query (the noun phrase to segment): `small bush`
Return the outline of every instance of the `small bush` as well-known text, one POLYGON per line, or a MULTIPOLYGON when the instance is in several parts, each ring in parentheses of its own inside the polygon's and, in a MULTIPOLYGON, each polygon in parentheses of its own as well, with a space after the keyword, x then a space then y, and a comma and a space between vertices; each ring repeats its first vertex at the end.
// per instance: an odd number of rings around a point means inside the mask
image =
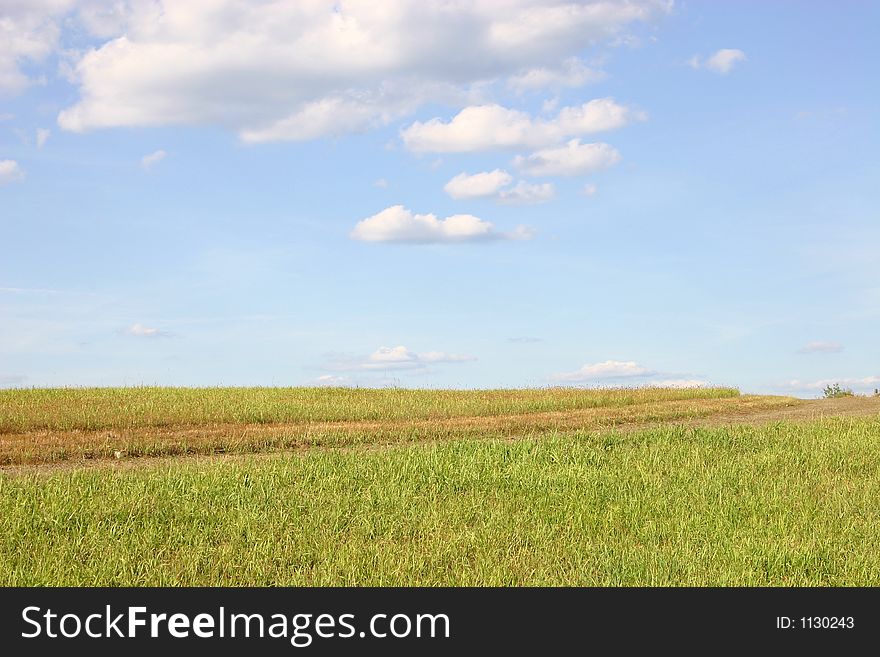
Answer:
POLYGON ((842 388, 839 383, 828 384, 823 390, 824 398, 838 398, 852 396, 854 395, 853 390, 842 388))

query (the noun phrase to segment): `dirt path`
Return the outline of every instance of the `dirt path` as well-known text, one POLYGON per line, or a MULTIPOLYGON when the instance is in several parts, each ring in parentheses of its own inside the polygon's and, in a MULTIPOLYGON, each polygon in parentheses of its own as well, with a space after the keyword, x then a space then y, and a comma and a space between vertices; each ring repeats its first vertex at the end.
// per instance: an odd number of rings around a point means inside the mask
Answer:
MULTIPOLYGON (((667 421, 634 422, 613 426, 616 431, 638 431, 668 424, 700 427, 739 425, 760 425, 782 421, 807 422, 832 417, 880 417, 880 397, 846 397, 835 399, 804 400, 795 404, 776 407, 770 409, 745 407, 741 410, 733 412, 721 412, 703 418, 680 418, 667 421)), ((372 450, 417 444, 417 442, 398 442, 359 445, 321 446, 302 445, 286 449, 272 449, 243 453, 213 454, 194 454, 126 457, 119 459, 66 460, 46 463, 0 466, 0 474, 18 475, 45 474, 65 470, 100 469, 125 470, 191 463, 226 463, 259 458, 269 458, 284 452, 372 450)), ((608 431, 611 427, 589 429, 596 433, 608 431)), ((507 440, 516 440, 517 436, 509 436, 507 440)))
POLYGON ((684 423, 695 426, 714 426, 734 424, 758 425, 780 421, 807 421, 816 420, 826 417, 853 417, 880 416, 880 396, 872 397, 853 396, 831 399, 805 400, 798 405, 739 413, 721 414, 684 423))

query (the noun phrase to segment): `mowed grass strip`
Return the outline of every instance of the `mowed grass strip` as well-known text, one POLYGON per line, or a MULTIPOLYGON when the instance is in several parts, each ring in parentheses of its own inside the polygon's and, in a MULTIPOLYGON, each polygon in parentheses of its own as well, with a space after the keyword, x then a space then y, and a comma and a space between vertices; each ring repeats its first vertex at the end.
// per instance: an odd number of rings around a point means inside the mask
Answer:
POLYGON ((259 458, 218 459, 211 462, 175 462, 134 470, 62 470, 48 475, 0 476, 0 585, 880 585, 880 420, 836 418, 812 423, 704 428, 667 427, 638 432, 542 436, 518 441, 464 441, 369 450, 315 451, 259 458))
POLYGON ((316 422, 384 421, 503 415, 629 406, 633 404, 677 400, 730 398, 740 395, 735 388, 693 388, 683 389, 643 388, 593 389, 561 388, 485 390, 371 389, 335 388, 221 388, 124 387, 119 388, 0 389, 0 433, 20 433, 37 430, 81 431, 203 426, 217 424, 278 424, 316 422))
MULTIPOLYGON (((632 403, 622 404, 623 395, 613 395, 610 406, 589 406, 561 410, 503 414, 403 419, 302 422, 286 424, 225 424, 200 426, 142 427, 127 430, 73 431, 38 430, 17 434, 0 434, 0 465, 21 465, 127 457, 251 452, 322 447, 330 448, 465 439, 509 438, 556 431, 592 430, 634 424, 704 418, 723 413, 746 413, 800 403, 790 397, 730 396, 642 401, 657 397, 654 390, 647 395, 632 395, 626 398, 632 403)), ((581 397, 591 404, 607 394, 594 392, 581 397)), ((554 397, 557 391, 548 391, 547 396, 554 397)))

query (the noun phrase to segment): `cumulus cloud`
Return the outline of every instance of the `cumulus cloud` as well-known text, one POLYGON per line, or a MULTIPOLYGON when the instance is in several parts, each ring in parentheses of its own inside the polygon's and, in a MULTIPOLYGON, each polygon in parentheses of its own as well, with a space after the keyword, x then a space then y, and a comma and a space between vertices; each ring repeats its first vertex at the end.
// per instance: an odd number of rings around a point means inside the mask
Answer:
POLYGON ((535 204, 551 200, 555 195, 555 189, 551 183, 535 184, 520 180, 516 185, 511 186, 514 179, 508 172, 500 169, 496 169, 492 171, 473 174, 461 173, 449 181, 444 187, 447 194, 456 199, 493 198, 500 203, 512 205, 527 204, 535 204))
POLYGON ((6 160, 0 160, 0 186, 24 180, 25 174, 23 170, 20 166, 17 161, 8 159, 6 160))
POLYGON ((689 60, 689 65, 695 69, 705 69, 722 75, 730 72, 738 62, 746 61, 746 55, 742 50, 736 49, 721 49, 705 59, 696 55, 689 60))
MULTIPOLYGON (((429 369, 430 365, 445 363, 460 363, 476 361, 476 356, 457 354, 438 351, 415 352, 402 345, 393 347, 380 347, 367 357, 356 358, 348 357, 336 357, 327 362, 324 369, 345 372, 378 372, 401 371, 423 372, 429 369)), ((342 377, 319 377, 323 380, 334 381, 342 377)))
POLYGON ((835 342, 819 341, 814 341, 808 343, 799 349, 798 353, 804 354, 821 353, 836 353, 840 352, 844 349, 843 345, 835 342))
POLYGON ((148 171, 160 162, 167 156, 167 152, 160 149, 144 156, 141 161, 142 167, 148 171))
POLYGON ((586 364, 574 371, 558 373, 551 376, 552 381, 575 383, 611 379, 618 379, 650 376, 656 373, 633 361, 627 361, 605 360, 607 361, 591 364, 586 364))
POLYGON ((467 199, 496 196, 503 187, 508 185, 513 181, 513 177, 506 171, 498 169, 488 172, 483 172, 471 175, 462 172, 453 178, 444 186, 444 190, 451 197, 455 199, 467 199))
POLYGON ((540 147, 558 143, 567 138, 616 129, 635 121, 646 120, 646 114, 619 104, 611 98, 593 99, 581 105, 562 108, 555 117, 547 119, 533 117, 528 113, 492 104, 466 107, 448 122, 435 118, 425 122, 415 122, 400 132, 406 148, 415 152, 467 152, 520 147, 540 147))
POLYGON ((514 160, 514 164, 525 173, 535 176, 571 176, 591 173, 608 168, 618 163, 621 159, 619 152, 608 144, 602 143, 588 143, 584 144, 578 139, 572 139, 562 146, 543 149, 526 156, 517 156, 514 160))
POLYGON ((587 66, 583 61, 575 57, 565 60, 560 67, 556 68, 543 67, 530 69, 519 74, 512 76, 508 81, 508 86, 518 92, 530 91, 548 88, 555 89, 566 87, 579 87, 589 83, 601 81, 606 77, 604 72, 587 66))
POLYGON ((581 190, 582 195, 589 197, 593 196, 597 193, 598 189, 596 185, 591 183, 588 183, 583 186, 581 190))
POLYGON ((142 338, 149 338, 170 337, 171 334, 165 331, 155 327, 149 327, 139 323, 135 323, 120 330, 121 335, 142 338))
POLYGON ((384 189, 388 188, 389 184, 387 180, 383 178, 378 178, 373 184, 376 188, 384 189))
POLYGON ((350 235, 352 239, 371 242, 432 243, 453 243, 483 241, 502 239, 527 239, 532 236, 528 229, 521 226, 510 233, 502 233, 495 230, 492 223, 468 214, 453 215, 444 219, 439 219, 433 214, 415 214, 401 205, 394 205, 357 223, 350 235))
POLYGON ((24 65, 42 62, 58 48, 60 33, 59 19, 74 5, 74 0, 29 0, 18 2, 4 2, 0 8, 0 96, 12 96, 20 93, 36 81, 23 72, 24 65))
POLYGON ((342 0, 336 3, 278 0, 266 4, 219 0, 213 2, 121 1, 79 15, 79 24, 105 41, 99 47, 71 54, 70 77, 79 90, 79 99, 61 112, 57 120, 64 129, 80 131, 105 127, 206 124, 230 127, 248 141, 303 139, 371 128, 413 111, 424 103, 462 99, 474 86, 513 78, 526 87, 548 83, 575 84, 590 76, 573 58, 590 46, 625 36, 630 25, 655 19, 671 11, 669 0, 503 0, 476 0, 469 2, 390 0, 342 0))

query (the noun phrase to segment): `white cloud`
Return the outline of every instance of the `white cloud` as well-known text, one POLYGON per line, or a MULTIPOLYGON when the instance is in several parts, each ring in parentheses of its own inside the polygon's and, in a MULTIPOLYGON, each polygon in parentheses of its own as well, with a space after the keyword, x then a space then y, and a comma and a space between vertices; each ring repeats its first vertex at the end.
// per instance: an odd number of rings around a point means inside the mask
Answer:
POLYGON ((535 184, 524 181, 519 181, 516 185, 510 188, 501 190, 498 195, 498 202, 510 205, 526 205, 542 203, 552 200, 555 196, 555 187, 550 183, 535 184))
POLYGON ((541 112, 545 114, 550 114, 557 110, 560 100, 558 96, 551 98, 545 99, 542 104, 541 112))
POLYGON ((552 375, 551 380, 563 382, 586 382, 598 380, 640 377, 648 377, 656 373, 644 367, 633 361, 625 361, 607 360, 607 361, 591 364, 585 364, 579 369, 572 372, 563 372, 552 375))
POLYGON ((407 102, 406 98, 400 98, 388 93, 360 95, 358 98, 330 97, 306 103, 294 113, 265 127, 254 129, 243 129, 240 133, 242 140, 249 143, 259 143, 277 141, 302 141, 315 139, 324 136, 338 136, 346 133, 361 132, 383 125, 414 110, 415 106, 407 102))
POLYGON ((389 184, 387 180, 383 178, 379 178, 373 183, 375 187, 382 189, 384 189, 388 188, 389 184))
POLYGON ((716 52, 704 60, 698 55, 693 56, 688 62, 691 67, 695 69, 706 69, 719 74, 726 74, 730 72, 738 62, 747 61, 747 56, 742 50, 736 49, 721 49, 716 52))
POLYGON ((527 239, 531 236, 527 228, 519 227, 511 233, 500 233, 495 231, 492 223, 467 214, 453 215, 441 220, 433 214, 415 214, 401 205, 394 205, 357 223, 350 235, 352 239, 371 242, 434 243, 449 243, 492 240, 499 239, 527 239))
POLYGON ((798 353, 804 354, 817 353, 837 353, 842 351, 844 347, 840 344, 835 342, 813 341, 805 345, 798 350, 798 353))
POLYGON ((537 184, 520 181, 514 186, 510 186, 514 178, 506 171, 498 169, 488 172, 483 172, 471 175, 464 173, 457 175, 445 185, 444 189, 449 196, 456 199, 493 198, 500 203, 512 205, 534 204, 549 201, 555 196, 555 189, 551 183, 537 184))
POLYGON ((591 183, 588 183, 583 186, 581 190, 582 195, 589 197, 593 196, 597 193, 598 189, 596 185, 591 183))
POLYGON ((462 172, 453 178, 444 186, 444 190, 451 197, 455 199, 466 199, 495 196, 504 187, 508 185, 513 181, 513 177, 506 171, 498 169, 488 172, 483 172, 471 175, 462 172))
POLYGON ((39 128, 36 131, 36 144, 38 148, 42 148, 44 146, 51 134, 51 132, 49 129, 39 128))
POLYGON ((519 147, 539 147, 557 143, 566 138, 616 129, 635 121, 646 120, 646 114, 618 104, 611 98, 593 99, 579 106, 564 107, 551 119, 533 118, 528 113, 494 104, 465 107, 447 123, 436 117, 426 122, 415 122, 400 132, 406 148, 416 152, 466 152, 519 147))
POLYGON ((135 323, 125 328, 120 330, 121 334, 133 337, 149 338, 164 337, 169 337, 171 334, 158 328, 145 326, 139 323, 135 323))
POLYGON ((59 18, 73 5, 74 0, 28 0, 24 1, 3 2, 0 8, 0 96, 12 96, 20 93, 35 82, 22 69, 23 65, 43 62, 58 46, 60 34, 59 18))
POLYGON ((705 387, 709 385, 708 380, 699 379, 677 378, 675 379, 670 379, 652 380, 647 384, 651 387, 668 388, 684 388, 705 387))
POLYGON ((319 376, 309 383, 316 386, 337 387, 349 387, 353 385, 353 381, 347 376, 342 376, 327 374, 319 376))
MULTIPOLYGON (((469 355, 455 354, 438 351, 415 352, 402 345, 392 347, 381 347, 365 358, 339 357, 334 358, 327 362, 324 369, 335 371, 348 372, 364 371, 373 372, 405 371, 420 372, 427 371, 432 364, 447 363, 460 363, 476 361, 476 357, 469 355)), ((319 380, 336 380, 344 377, 319 377, 319 380)))
POLYGON ((528 174, 535 176, 570 176, 591 173, 613 166, 621 160, 619 152, 608 144, 602 143, 592 143, 582 144, 579 139, 573 139, 562 146, 543 149, 525 157, 517 155, 513 164, 528 174))
POLYGON ((634 361, 626 361, 609 360, 601 362, 583 365, 580 369, 574 371, 557 373, 549 377, 550 381, 565 384, 576 384, 603 383, 613 385, 622 385, 624 381, 629 385, 668 388, 682 388, 701 387, 710 385, 707 380, 689 375, 670 374, 649 369, 634 361))
POLYGON ((149 170, 164 159, 167 155, 166 151, 162 150, 158 150, 145 156, 141 159, 142 166, 145 170, 149 170))
POLYGON ((16 160, 0 160, 0 186, 24 180, 25 176, 25 173, 16 160))
POLYGON ((876 387, 880 387, 880 376, 867 376, 859 378, 832 378, 810 381, 792 380, 780 386, 781 388, 802 391, 819 391, 830 385, 838 384, 844 388, 852 388, 860 392, 869 391, 876 387))
POLYGON ((477 360, 475 356, 466 355, 452 354, 444 352, 432 351, 418 354, 419 360, 425 363, 449 363, 468 362, 477 360))
POLYGON ((606 76, 604 72, 587 66, 583 61, 577 58, 569 58, 558 68, 549 68, 543 67, 531 69, 511 77, 508 81, 508 86, 519 92, 523 92, 546 88, 557 89, 564 87, 578 87, 603 80, 606 76))
POLYGON ((304 139, 370 128, 411 112, 426 102, 458 102, 475 87, 521 75, 526 86, 542 81, 542 74, 529 71, 559 71, 562 83, 573 84, 588 75, 570 60, 588 47, 623 36, 631 24, 652 20, 672 10, 669 0, 476 0, 469 2, 390 0, 342 0, 335 2, 289 0, 255 3, 227 0, 207 2, 120 2, 91 4, 92 9, 79 11, 77 20, 88 32, 107 40, 103 45, 71 55, 71 77, 81 93, 77 102, 60 113, 58 120, 62 128, 79 131, 105 127, 207 124, 232 128, 248 141, 304 139))

